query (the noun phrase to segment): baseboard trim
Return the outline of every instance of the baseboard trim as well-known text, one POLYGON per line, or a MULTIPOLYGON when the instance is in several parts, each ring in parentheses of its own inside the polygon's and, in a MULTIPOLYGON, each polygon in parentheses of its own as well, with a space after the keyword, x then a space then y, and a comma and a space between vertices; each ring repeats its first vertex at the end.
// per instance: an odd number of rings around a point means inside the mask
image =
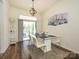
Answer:
POLYGON ((52 43, 52 45, 53 45, 58 48, 65 51, 70 52, 74 52, 70 50, 58 45, 52 43))
POLYGON ((8 48, 9 46, 4 50, 0 51, 0 54, 4 54, 8 48))
POLYGON ((5 53, 6 53, 10 46, 10 44, 7 49, 4 51, 2 51, 0 52, 1 56, 0 57, 3 57, 5 53))

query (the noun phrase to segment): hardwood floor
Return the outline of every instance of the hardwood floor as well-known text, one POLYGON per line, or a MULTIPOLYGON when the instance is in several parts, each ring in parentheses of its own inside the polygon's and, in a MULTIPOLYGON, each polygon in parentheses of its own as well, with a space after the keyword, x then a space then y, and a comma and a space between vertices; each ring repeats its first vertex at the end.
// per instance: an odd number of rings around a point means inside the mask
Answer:
POLYGON ((32 44, 28 41, 24 41, 22 42, 16 43, 15 45, 11 45, 8 49, 3 55, 1 58, 2 59, 62 59, 70 52, 66 51, 65 51, 61 49, 54 46, 52 46, 52 51, 50 51, 46 53, 44 53, 41 49, 37 48, 33 45, 30 45, 32 44))

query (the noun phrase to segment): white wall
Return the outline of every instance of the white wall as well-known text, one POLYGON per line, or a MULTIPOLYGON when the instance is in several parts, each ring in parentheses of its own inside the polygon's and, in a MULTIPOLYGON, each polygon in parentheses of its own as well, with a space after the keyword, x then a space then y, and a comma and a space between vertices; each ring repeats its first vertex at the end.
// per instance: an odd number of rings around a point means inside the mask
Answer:
MULTIPOLYGON (((2 3, 0 3, 0 21, 1 22, 2 22, 3 16, 2 17, 3 11, 2 13, 3 8, 2 7, 2 3)), ((1 34, 2 34, 1 30, 2 32, 2 25, 0 22, 0 52, 1 52, 1 43, 2 35, 1 34)))
MULTIPOLYGON (((30 10, 26 10, 15 6, 10 5, 9 16, 9 20, 13 19, 15 21, 14 24, 16 30, 15 31, 15 37, 14 35, 15 39, 12 39, 17 42, 18 42, 18 20, 20 15, 29 16, 30 16, 29 11, 30 10)), ((38 32, 39 32, 43 31, 40 29, 42 28, 41 21, 42 20, 40 16, 40 14, 38 14, 36 15, 37 19, 37 24, 38 24, 37 28, 38 32)), ((10 22, 9 24, 11 25, 10 22)))
POLYGON ((78 28, 79 22, 79 9, 78 4, 79 6, 79 0, 61 0, 58 2, 53 6, 52 5, 52 9, 51 7, 44 15, 44 16, 43 20, 44 18, 43 23, 43 31, 45 31, 51 34, 53 34, 57 36, 62 37, 62 39, 61 46, 62 46, 75 52, 79 53, 79 45, 78 47, 79 43, 79 26, 78 28), (56 14, 58 14, 59 13, 68 13, 68 23, 66 24, 64 24, 56 26, 48 27, 48 18, 56 14))
POLYGON ((0 31, 1 35, 0 36, 1 36, 0 41, 0 53, 1 53, 5 52, 9 45, 8 32, 8 7, 9 9, 8 2, 5 0, 3 0, 2 7, 0 11, 1 16, 0 14, 1 18, 0 16, 0 31))

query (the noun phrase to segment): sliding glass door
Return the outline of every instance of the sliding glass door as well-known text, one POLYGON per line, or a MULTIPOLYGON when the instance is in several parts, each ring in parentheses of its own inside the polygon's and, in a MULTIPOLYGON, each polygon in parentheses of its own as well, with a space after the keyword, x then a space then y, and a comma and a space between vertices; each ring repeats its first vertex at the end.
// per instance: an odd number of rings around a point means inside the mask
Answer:
POLYGON ((18 31, 19 39, 20 41, 25 40, 29 40, 29 34, 35 35, 34 34, 36 33, 36 29, 37 25, 36 27, 37 24, 36 23, 38 22, 34 21, 23 20, 19 20, 18 25, 19 28, 18 29, 19 33, 18 31))
POLYGON ((25 40, 29 39, 29 34, 30 34, 34 35, 36 32, 36 21, 23 21, 23 40, 25 40))

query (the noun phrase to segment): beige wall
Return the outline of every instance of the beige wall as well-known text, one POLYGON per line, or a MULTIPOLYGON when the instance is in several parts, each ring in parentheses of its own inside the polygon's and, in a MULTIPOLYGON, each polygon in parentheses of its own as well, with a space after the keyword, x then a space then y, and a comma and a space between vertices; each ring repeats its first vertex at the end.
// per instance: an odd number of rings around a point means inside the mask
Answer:
POLYGON ((78 28, 79 22, 79 6, 78 8, 79 2, 78 4, 79 0, 62 0, 58 2, 53 6, 52 7, 52 8, 47 11, 44 15, 43 20, 43 31, 45 31, 49 33, 57 36, 62 37, 61 47, 62 46, 66 48, 79 53, 79 45, 78 47, 79 43, 79 26, 78 28), (48 27, 48 18, 58 13, 67 13, 68 15, 68 24, 65 24, 57 26, 48 27))

